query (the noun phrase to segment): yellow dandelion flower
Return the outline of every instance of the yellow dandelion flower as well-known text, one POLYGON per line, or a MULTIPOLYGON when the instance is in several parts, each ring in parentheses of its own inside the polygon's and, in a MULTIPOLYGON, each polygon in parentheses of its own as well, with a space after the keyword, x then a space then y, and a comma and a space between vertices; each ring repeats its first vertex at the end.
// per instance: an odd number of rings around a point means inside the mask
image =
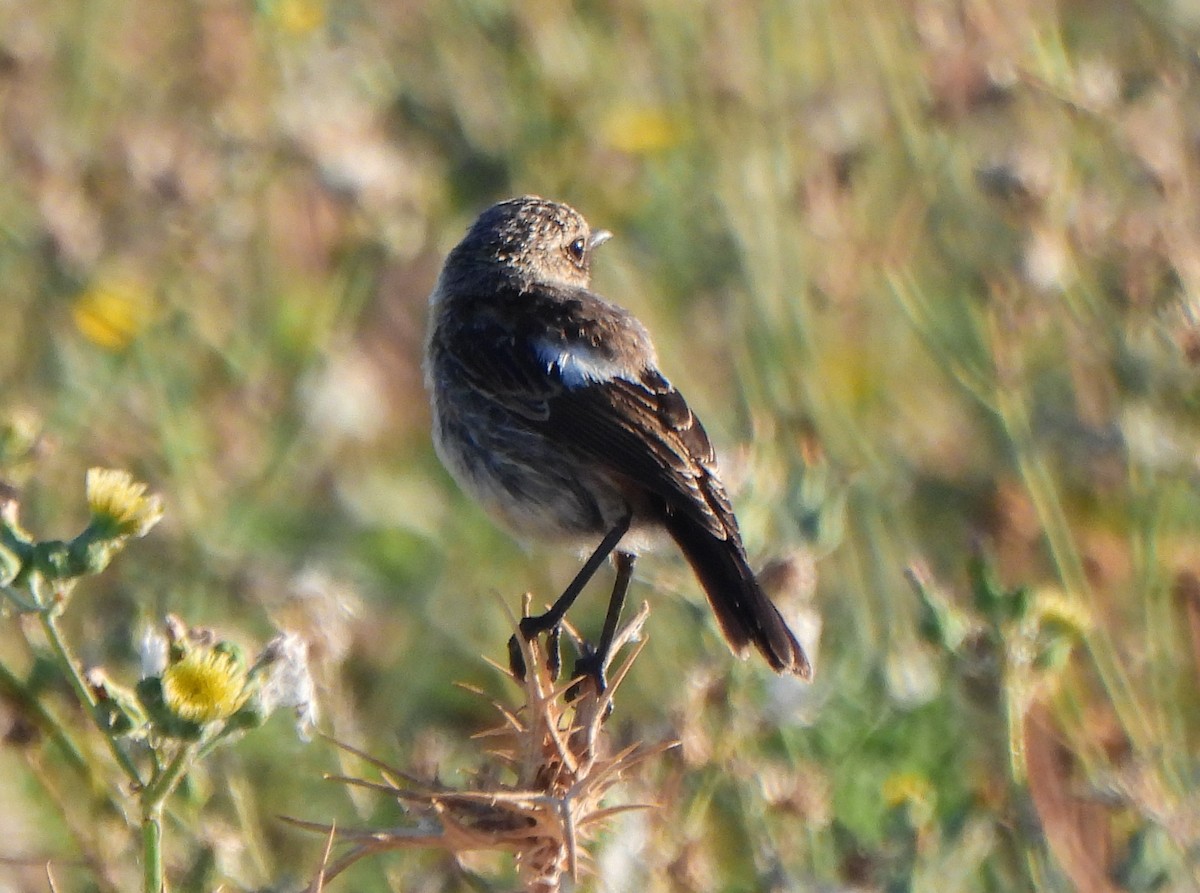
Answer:
POLYGON ((927 779, 918 773, 912 772, 904 772, 891 775, 883 784, 882 794, 885 804, 892 807, 909 803, 924 803, 932 798, 933 792, 927 779))
POLYGON ((163 700, 168 709, 180 718, 203 724, 230 718, 245 702, 247 675, 245 669, 228 653, 211 649, 196 649, 190 651, 166 669, 161 676, 163 700))
POLYGON ((660 109, 627 105, 618 107, 609 113, 601 122, 601 134, 604 140, 611 148, 633 155, 646 155, 662 151, 680 143, 683 129, 660 109))
POLYGON ((274 17, 281 30, 293 35, 305 35, 321 27, 325 21, 325 5, 319 0, 278 0, 273 7, 274 17))
POLYGON ((136 481, 125 471, 112 469, 92 468, 87 471, 85 488, 88 505, 93 517, 93 523, 106 527, 113 536, 143 536, 161 520, 163 513, 162 498, 156 494, 147 494, 147 485, 136 481))
POLYGON ((1022 627, 1024 646, 1022 657, 1037 669, 1047 673, 1046 678, 1056 682, 1055 676, 1067 666, 1075 646, 1087 635, 1092 626, 1092 617, 1087 608, 1079 599, 1071 597, 1057 588, 1047 588, 1037 592, 1032 603, 1032 608, 1022 627))
POLYGON ((1057 630, 1077 636, 1082 636, 1092 627, 1092 616, 1080 599, 1070 597, 1059 589, 1049 588, 1039 591, 1036 595, 1033 612, 1041 626, 1045 629, 1057 630))
POLYGON ((911 823, 915 826, 923 826, 933 818, 936 800, 936 792, 926 777, 916 772, 902 772, 891 776, 883 783, 882 796, 885 804, 891 808, 905 807, 911 823))
POLYGON ((151 298, 143 285, 132 278, 110 278, 99 280, 79 295, 72 307, 72 316, 77 328, 84 337, 98 346, 111 351, 118 351, 126 348, 145 327, 150 317, 151 298))

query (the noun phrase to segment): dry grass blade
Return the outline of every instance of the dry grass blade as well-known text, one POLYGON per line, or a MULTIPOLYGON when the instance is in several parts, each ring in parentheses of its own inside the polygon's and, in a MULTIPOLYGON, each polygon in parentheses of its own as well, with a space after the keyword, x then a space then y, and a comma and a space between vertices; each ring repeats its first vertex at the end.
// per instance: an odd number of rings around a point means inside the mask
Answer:
POLYGON ((336 824, 330 826, 326 839, 325 848, 322 855, 321 865, 316 878, 313 883, 315 889, 315 893, 321 893, 324 887, 325 871, 332 853, 332 849, 337 836, 336 824))
MULTIPOLYGON (((526 642, 518 635, 527 670, 524 680, 507 674, 522 689, 524 704, 516 711, 495 703, 503 724, 472 737, 487 739, 492 750, 489 756, 511 778, 511 782, 482 781, 477 789, 454 790, 435 782, 422 782, 354 748, 337 744, 378 770, 383 782, 340 776, 331 779, 399 798, 415 818, 411 828, 337 830, 337 837, 354 845, 332 865, 326 856, 318 876, 308 889, 314 893, 362 858, 384 851, 432 846, 456 854, 487 850, 511 852, 515 858, 523 890, 544 893, 559 890, 564 876, 576 876, 587 857, 582 848, 592 833, 612 817, 628 810, 648 808, 645 804, 602 806, 604 797, 631 767, 673 746, 673 742, 646 746, 633 744, 612 755, 605 754, 604 720, 611 711, 613 695, 641 650, 641 643, 626 649, 639 633, 649 612, 646 605, 616 634, 612 654, 628 650, 605 693, 599 694, 588 684, 576 700, 566 700, 567 685, 556 685, 547 668, 547 656, 539 641, 526 642)), ((290 825, 332 835, 332 826, 289 818, 290 825)), ((476 779, 494 779, 501 776, 496 765, 481 767, 476 779)))

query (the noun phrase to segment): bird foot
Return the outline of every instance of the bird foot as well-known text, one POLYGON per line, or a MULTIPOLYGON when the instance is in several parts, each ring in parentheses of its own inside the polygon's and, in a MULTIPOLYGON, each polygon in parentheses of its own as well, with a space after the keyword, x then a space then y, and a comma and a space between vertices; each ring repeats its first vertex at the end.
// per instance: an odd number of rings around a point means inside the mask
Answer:
POLYGON ((575 680, 566 693, 566 697, 569 702, 575 700, 583 694, 583 685, 590 681, 593 686, 597 697, 601 696, 608 690, 608 682, 606 672, 607 655, 601 653, 584 644, 585 653, 576 660, 572 675, 575 680))
MULTIPOLYGON (((547 667, 551 681, 557 681, 561 673, 561 653, 560 649, 561 627, 559 623, 547 624, 543 615, 531 617, 523 617, 519 623, 519 635, 528 642, 533 640, 543 632, 547 633, 546 644, 547 667)), ((508 640, 509 668, 516 678, 524 681, 527 668, 521 646, 516 634, 508 640)))

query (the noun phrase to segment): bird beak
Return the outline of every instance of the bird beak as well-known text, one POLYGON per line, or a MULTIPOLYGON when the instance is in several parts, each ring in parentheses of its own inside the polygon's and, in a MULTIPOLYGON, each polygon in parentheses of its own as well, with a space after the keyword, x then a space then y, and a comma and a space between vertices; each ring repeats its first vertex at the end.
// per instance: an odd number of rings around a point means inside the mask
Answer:
POLYGON ((594 249, 611 239, 613 234, 607 230, 597 230, 591 233, 588 243, 589 250, 594 249))

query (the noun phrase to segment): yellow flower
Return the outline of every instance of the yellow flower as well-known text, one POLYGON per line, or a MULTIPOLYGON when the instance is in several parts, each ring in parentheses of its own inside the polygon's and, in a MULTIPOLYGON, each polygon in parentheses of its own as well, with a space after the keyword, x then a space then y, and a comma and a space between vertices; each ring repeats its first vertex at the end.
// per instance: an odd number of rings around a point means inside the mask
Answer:
POLYGON ((143 286, 132 277, 100 279, 79 295, 72 308, 72 314, 76 327, 88 340, 105 349, 115 351, 125 349, 144 328, 150 317, 151 297, 143 286))
POLYGON ((1037 592, 1033 601, 1030 616, 1026 618, 1021 630, 1026 647, 1024 651, 1025 660, 1032 661, 1034 667, 1048 674, 1046 678, 1053 683, 1057 682, 1056 674, 1063 670, 1069 662, 1074 648, 1087 636, 1093 625, 1091 615, 1080 599, 1071 597, 1057 588, 1048 587, 1037 592))
POLYGON ((882 796, 885 804, 891 808, 904 808, 910 824, 915 828, 925 827, 934 818, 936 803, 936 792, 926 777, 918 773, 909 771, 894 774, 885 781, 882 788, 882 796))
POLYGON ((1037 591, 1033 612, 1043 629, 1063 632, 1080 638, 1092 628, 1092 617, 1086 606, 1077 598, 1072 598, 1060 590, 1050 587, 1037 591))
POLYGON ((274 17, 281 30, 294 35, 303 35, 311 32, 322 26, 325 21, 325 5, 319 0, 279 0, 273 6, 274 17))
POLYGON ((212 649, 199 648, 190 651, 166 669, 161 676, 163 700, 168 709, 180 718, 203 724, 225 719, 233 715, 245 702, 247 673, 234 657, 225 652, 212 649))
POLYGON ((636 155, 652 154, 672 147, 681 141, 682 128, 658 108, 625 105, 612 110, 601 122, 601 133, 604 140, 609 146, 619 151, 636 155))
POLYGON ((111 469, 93 468, 87 471, 85 486, 87 501, 95 523, 107 526, 113 536, 144 536, 163 517, 162 498, 156 494, 147 494, 147 485, 136 481, 125 471, 111 469))

